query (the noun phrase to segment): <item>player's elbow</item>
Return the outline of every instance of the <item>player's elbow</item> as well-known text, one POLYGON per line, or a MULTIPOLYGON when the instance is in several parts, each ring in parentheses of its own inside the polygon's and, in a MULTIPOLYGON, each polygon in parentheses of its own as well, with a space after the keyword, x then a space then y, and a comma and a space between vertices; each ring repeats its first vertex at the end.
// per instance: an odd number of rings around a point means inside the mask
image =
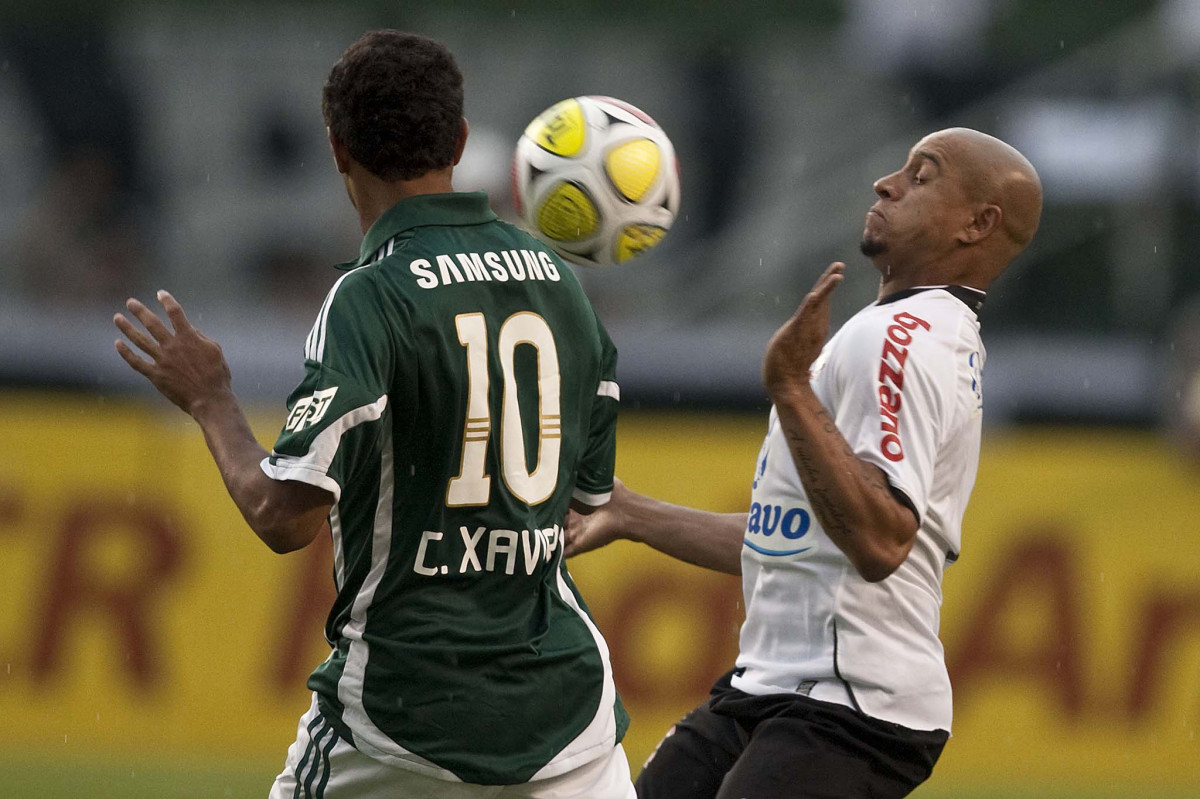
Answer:
POLYGON ((895 535, 874 537, 867 546, 862 547, 851 560, 858 574, 868 582, 874 583, 882 581, 898 570, 905 561, 911 551, 915 538, 915 530, 910 534, 906 532, 897 538, 895 535))
POLYGON ((859 575, 866 581, 872 583, 881 582, 895 572, 903 562, 904 558, 896 558, 881 556, 877 557, 858 558, 852 562, 859 575))
POLYGON ((306 537, 295 534, 292 530, 285 529, 283 530, 255 530, 259 537, 275 554, 283 555, 301 549, 311 541, 312 537, 306 537))
POLYGON ((286 554, 300 549, 308 545, 314 538, 318 530, 319 524, 305 515, 298 515, 288 509, 270 501, 264 501, 255 508, 253 513, 248 516, 247 521, 257 536, 276 554, 286 554))
POLYGON ((295 481, 276 482, 269 480, 247 505, 241 505, 245 519, 257 536, 275 553, 284 554, 298 550, 308 545, 323 527, 335 498, 326 490, 295 481))
POLYGON ((255 533, 274 553, 282 555, 301 549, 311 541, 313 536, 305 536, 293 526, 286 524, 281 521, 272 521, 260 520, 256 523, 251 521, 251 526, 255 533))
POLYGON ((847 553, 858 574, 866 581, 874 583, 884 580, 896 571, 905 562, 915 542, 919 524, 916 513, 907 506, 896 503, 887 507, 885 511, 857 529, 852 539, 854 543, 847 553))

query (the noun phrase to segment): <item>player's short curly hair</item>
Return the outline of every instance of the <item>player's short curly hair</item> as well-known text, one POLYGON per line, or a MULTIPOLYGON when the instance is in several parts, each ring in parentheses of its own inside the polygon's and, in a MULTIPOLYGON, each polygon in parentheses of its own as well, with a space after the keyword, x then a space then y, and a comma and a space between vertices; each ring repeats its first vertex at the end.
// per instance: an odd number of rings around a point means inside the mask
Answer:
POLYGON ((433 170, 452 166, 459 141, 463 108, 462 76, 451 53, 441 43, 422 36, 393 30, 377 30, 368 32, 351 44, 332 68, 323 89, 322 111, 327 126, 357 162, 372 174, 387 181, 411 180, 433 170))

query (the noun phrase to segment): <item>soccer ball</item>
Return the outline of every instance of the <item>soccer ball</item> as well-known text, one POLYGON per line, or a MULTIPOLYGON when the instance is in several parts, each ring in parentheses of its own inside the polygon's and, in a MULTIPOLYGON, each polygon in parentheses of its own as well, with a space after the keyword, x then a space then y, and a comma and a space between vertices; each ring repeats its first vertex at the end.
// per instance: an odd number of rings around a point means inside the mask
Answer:
POLYGON ((580 96, 554 104, 528 125, 515 150, 512 168, 513 195, 518 212, 530 230, 566 259, 585 266, 605 266, 622 263, 660 242, 675 219, 681 198, 675 150, 663 130, 649 116, 630 104, 604 96, 580 96))

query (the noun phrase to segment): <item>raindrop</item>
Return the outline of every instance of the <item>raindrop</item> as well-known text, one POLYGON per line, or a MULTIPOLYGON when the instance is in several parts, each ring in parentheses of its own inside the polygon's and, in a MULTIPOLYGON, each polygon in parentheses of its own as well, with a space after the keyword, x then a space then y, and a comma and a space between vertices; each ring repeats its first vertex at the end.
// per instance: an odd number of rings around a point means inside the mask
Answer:
POLYGON ((1101 572, 1099 576, 1100 577, 1100 581, 1103 582, 1105 581, 1106 577, 1104 572, 1101 572))
POLYGON ((1091 382, 1090 378, 1085 378, 1083 381, 1083 390, 1090 390, 1091 386, 1091 382))
POLYGON ((1061 49, 1065 49, 1065 40, 1061 39, 1059 41, 1059 48, 1061 49))
POLYGON ((1157 254, 1157 245, 1154 245, 1153 248, 1153 253, 1156 254, 1157 254))

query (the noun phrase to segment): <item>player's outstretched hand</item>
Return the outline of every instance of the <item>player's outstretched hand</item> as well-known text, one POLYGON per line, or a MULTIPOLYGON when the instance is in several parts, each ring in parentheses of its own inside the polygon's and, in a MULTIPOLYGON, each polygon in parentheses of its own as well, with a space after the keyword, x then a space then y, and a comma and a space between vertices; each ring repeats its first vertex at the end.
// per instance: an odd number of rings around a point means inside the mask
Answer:
POLYGON ((586 514, 579 513, 569 509, 566 526, 564 555, 569 558, 604 546, 615 540, 627 537, 624 504, 630 493, 620 480, 615 480, 612 496, 609 502, 586 514))
POLYGON ((777 330, 768 344, 763 366, 763 380, 769 395, 773 398, 789 389, 805 383, 809 380, 811 367, 821 351, 828 333, 830 296, 843 277, 845 263, 834 262, 824 272, 790 319, 777 330))
POLYGON ((157 296, 171 324, 171 328, 156 314, 135 298, 126 301, 127 310, 143 324, 145 331, 133 324, 125 315, 118 313, 113 318, 116 327, 150 359, 143 358, 122 339, 115 340, 116 350, 129 366, 147 378, 165 397, 190 415, 194 415, 199 405, 205 401, 231 392, 231 374, 219 345, 204 335, 190 324, 181 305, 167 291, 159 291, 157 296))

